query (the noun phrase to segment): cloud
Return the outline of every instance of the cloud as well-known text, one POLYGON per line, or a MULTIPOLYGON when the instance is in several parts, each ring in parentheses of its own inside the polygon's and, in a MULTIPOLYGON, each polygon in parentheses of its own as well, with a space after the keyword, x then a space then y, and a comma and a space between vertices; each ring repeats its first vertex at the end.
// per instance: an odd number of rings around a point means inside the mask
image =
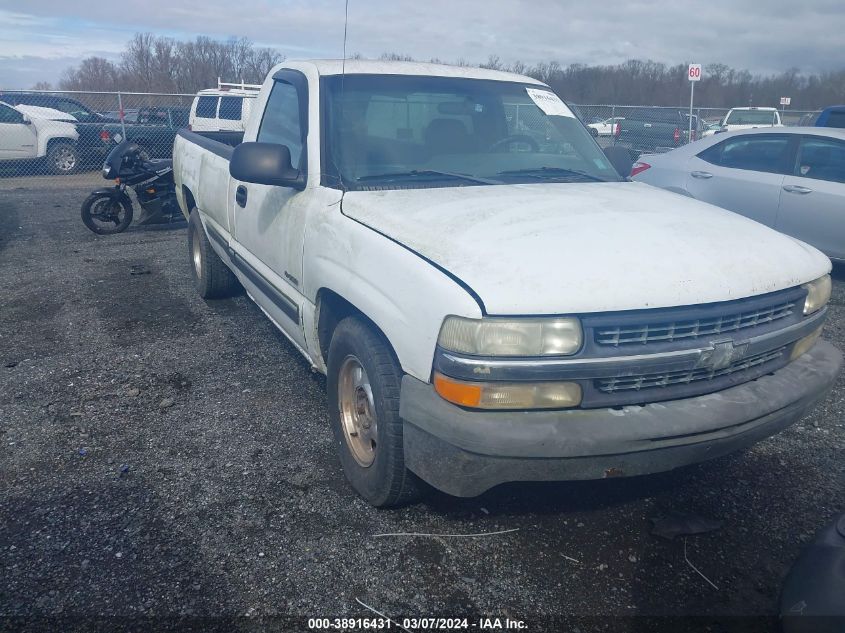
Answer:
MULTIPOLYGON (((373 57, 385 52, 405 53, 421 59, 484 61, 492 53, 505 61, 613 64, 632 57, 672 63, 691 61, 705 63, 720 62, 754 72, 773 73, 795 66, 808 73, 840 67, 841 33, 845 31, 845 14, 840 0, 767 0, 712 0, 706 3, 690 0, 631 0, 588 4, 566 0, 425 0, 350 0, 347 51, 373 57)), ((344 0, 211 0, 204 0, 201 7, 171 0, 122 0, 119 12, 104 13, 102 0, 45 0, 24 4, 0 0, 0 86, 18 75, 15 59, 44 58, 44 79, 56 81, 55 60, 62 58, 77 60, 93 53, 115 58, 135 31, 148 31, 180 38, 192 38, 200 34, 222 39, 245 36, 260 44, 274 47, 290 57, 339 57, 342 49, 344 0)))

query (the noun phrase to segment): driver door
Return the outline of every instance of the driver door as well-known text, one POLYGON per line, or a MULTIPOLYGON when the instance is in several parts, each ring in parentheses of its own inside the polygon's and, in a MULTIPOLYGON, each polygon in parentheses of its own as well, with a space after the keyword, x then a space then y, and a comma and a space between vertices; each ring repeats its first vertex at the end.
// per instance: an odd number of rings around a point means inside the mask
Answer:
MULTIPOLYGON (((306 206, 306 195, 292 188, 233 181, 229 190, 233 198, 230 219, 234 236, 235 263, 257 303, 266 311, 295 343, 305 348, 305 339, 301 324, 300 309, 305 297, 301 294, 302 254, 306 206)), ((276 75, 277 79, 269 95, 257 136, 256 142, 285 144, 290 151, 292 165, 301 170, 306 170, 307 101, 305 79, 287 81, 278 79, 280 74, 284 75, 295 71, 284 71, 276 75)))
POLYGON ((37 155, 37 141, 35 125, 31 122, 27 122, 22 113, 4 104, 0 104, 0 159, 7 160, 33 158, 37 155))

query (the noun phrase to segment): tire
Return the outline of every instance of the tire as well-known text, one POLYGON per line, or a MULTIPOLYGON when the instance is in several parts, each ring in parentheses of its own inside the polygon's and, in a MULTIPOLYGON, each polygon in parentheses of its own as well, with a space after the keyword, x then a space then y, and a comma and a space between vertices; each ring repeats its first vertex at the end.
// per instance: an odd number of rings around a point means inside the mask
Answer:
POLYGON ((411 503, 421 496, 425 485, 404 465, 403 424, 399 414, 399 397, 402 372, 385 338, 358 317, 352 316, 342 320, 334 331, 328 352, 327 384, 330 421, 344 474, 356 493, 374 507, 390 507, 411 503))
POLYGON ((131 224, 133 217, 133 206, 131 201, 125 194, 118 197, 112 195, 95 193, 88 196, 81 207, 81 217, 85 226, 94 233, 101 235, 109 235, 122 232, 131 224))
POLYGON ((66 175, 76 173, 80 165, 80 160, 75 145, 69 142, 55 142, 49 146, 46 158, 46 167, 48 172, 55 175, 66 175))
POLYGON ((236 293, 240 288, 240 284, 232 272, 214 251, 206 235, 198 210, 194 208, 190 214, 188 229, 188 244, 189 262, 193 279, 197 291, 203 299, 215 299, 228 297, 236 293))

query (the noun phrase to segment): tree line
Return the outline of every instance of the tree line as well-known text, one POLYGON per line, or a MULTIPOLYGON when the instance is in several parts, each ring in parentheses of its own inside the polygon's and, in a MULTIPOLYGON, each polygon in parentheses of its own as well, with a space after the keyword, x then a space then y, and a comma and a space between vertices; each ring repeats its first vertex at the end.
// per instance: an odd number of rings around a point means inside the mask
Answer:
MULTIPOLYGON (((58 86, 60 90, 125 91, 175 93, 194 93, 198 90, 216 86, 218 77, 230 82, 261 83, 271 68, 286 58, 276 49, 256 46, 246 38, 218 41, 202 35, 191 41, 181 41, 140 32, 132 38, 116 63, 101 57, 88 57, 77 66, 65 69, 58 86)), ((562 64, 552 61, 531 65, 520 62, 504 63, 498 55, 491 55, 480 67, 514 72, 534 77, 546 83, 565 100, 581 104, 609 104, 685 106, 690 98, 686 63, 670 65, 653 61, 631 60, 615 65, 562 64)), ((738 70, 721 63, 704 65, 702 80, 696 86, 696 104, 701 107, 723 108, 746 105, 777 106, 781 97, 791 97, 791 109, 815 109, 836 103, 845 103, 845 69, 813 74, 802 74, 797 67, 772 75, 755 75, 746 70, 738 70)), ((387 52, 380 58, 387 60, 413 60, 410 56, 387 52)), ((464 60, 457 60, 458 65, 476 65, 464 60)), ((37 88, 48 89, 48 85, 39 82, 37 88)))
MULTIPOLYGON (((687 77, 688 63, 669 65, 652 61, 631 60, 615 65, 595 65, 573 64, 562 66, 556 62, 542 63, 530 67, 519 62, 508 65, 501 62, 497 56, 492 56, 481 67, 511 71, 532 76, 546 83, 565 100, 580 104, 607 104, 685 106, 689 104, 690 87, 687 77)), ((802 74, 798 68, 791 68, 774 75, 754 75, 746 70, 737 70, 721 63, 704 64, 702 78, 695 86, 695 102, 699 107, 726 108, 741 106, 778 106, 782 97, 791 97, 790 110, 810 110, 845 102, 845 69, 814 74, 802 74)))
POLYGON ((272 67, 286 58, 275 49, 256 46, 246 38, 218 41, 202 35, 191 41, 180 41, 167 37, 159 37, 149 33, 138 33, 130 40, 117 63, 101 57, 87 57, 77 66, 66 69, 61 76, 58 87, 62 90, 119 91, 174 93, 194 93, 202 89, 216 87, 219 77, 224 81, 260 84, 272 67))

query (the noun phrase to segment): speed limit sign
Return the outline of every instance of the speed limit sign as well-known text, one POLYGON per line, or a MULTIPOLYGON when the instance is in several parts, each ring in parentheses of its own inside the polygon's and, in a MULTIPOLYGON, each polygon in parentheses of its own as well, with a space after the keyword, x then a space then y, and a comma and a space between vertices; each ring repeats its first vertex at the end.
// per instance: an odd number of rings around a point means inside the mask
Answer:
POLYGON ((702 67, 701 64, 689 64, 688 73, 688 77, 689 81, 701 81, 701 71, 702 67))

